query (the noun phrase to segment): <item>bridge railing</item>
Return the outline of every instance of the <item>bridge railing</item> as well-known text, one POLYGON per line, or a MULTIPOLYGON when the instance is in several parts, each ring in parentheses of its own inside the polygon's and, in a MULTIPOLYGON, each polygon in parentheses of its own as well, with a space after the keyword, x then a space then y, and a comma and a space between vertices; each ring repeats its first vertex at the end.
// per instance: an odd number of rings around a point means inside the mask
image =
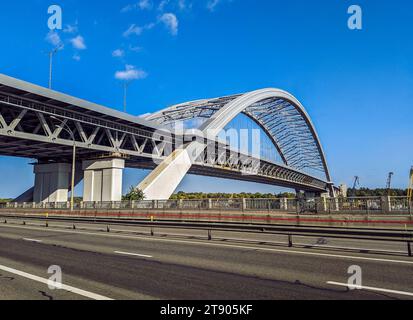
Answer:
POLYGON ((381 197, 359 197, 357 198, 340 198, 328 199, 328 208, 327 208, 329 212, 339 211, 342 213, 353 213, 366 214, 383 213, 391 211, 387 209, 386 203, 388 200, 381 197))
MULTIPOLYGON (((381 214, 404 215, 413 215, 413 203, 406 197, 358 197, 356 198, 318 198, 310 200, 288 199, 211 199, 147 201, 93 202, 76 202, 74 208, 76 210, 112 210, 153 211, 196 212, 202 212, 206 211, 215 212, 256 212, 294 214, 345 214, 372 215, 381 214)), ((0 202, 0 210, 28 210, 32 209, 39 210, 70 210, 70 202, 54 203, 26 203, 0 202)))
POLYGON ((392 212, 400 212, 409 213, 411 214, 413 210, 413 202, 411 201, 406 197, 391 197, 390 200, 390 207, 392 212))

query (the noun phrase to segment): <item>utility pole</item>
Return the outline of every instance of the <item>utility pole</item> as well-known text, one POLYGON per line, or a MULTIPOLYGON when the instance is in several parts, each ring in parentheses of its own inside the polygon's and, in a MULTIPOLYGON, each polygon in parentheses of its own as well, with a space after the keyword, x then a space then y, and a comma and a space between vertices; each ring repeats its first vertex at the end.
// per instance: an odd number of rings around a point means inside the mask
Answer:
POLYGON ((387 188, 388 196, 391 196, 391 188, 392 178, 394 175, 393 171, 392 173, 391 171, 388 176, 387 183, 387 188))

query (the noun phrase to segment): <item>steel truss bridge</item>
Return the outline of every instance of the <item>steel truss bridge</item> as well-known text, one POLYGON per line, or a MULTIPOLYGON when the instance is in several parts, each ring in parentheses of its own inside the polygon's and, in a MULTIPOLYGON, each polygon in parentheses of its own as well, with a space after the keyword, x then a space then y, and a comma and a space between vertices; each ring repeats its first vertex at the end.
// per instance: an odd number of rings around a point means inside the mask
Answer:
MULTIPOLYGON (((171 107, 144 118, 133 116, 0 74, 0 155, 37 159, 38 165, 71 164, 73 143, 77 148, 78 168, 83 164, 82 173, 77 179, 77 183, 84 177, 83 172, 111 169, 121 169, 125 166, 133 168, 152 169, 151 173, 139 186, 147 195, 148 199, 166 199, 172 194, 187 173, 269 184, 317 194, 335 193, 324 153, 314 126, 301 103, 287 92, 275 89, 266 89, 240 95, 190 102, 171 107), (258 157, 232 149, 227 143, 217 138, 220 132, 239 114, 244 114, 256 123, 267 135, 280 155, 283 163, 277 163, 262 160, 258 157), (171 132, 169 127, 178 121, 187 121, 202 119, 201 126, 185 132, 171 132), (109 160, 118 158, 124 164, 95 169, 90 163, 109 160), (320 172, 320 177, 308 173, 308 170, 320 172)), ((70 190, 70 186, 54 187, 48 191, 41 185, 43 196, 36 196, 36 186, 25 195, 25 201, 50 199, 50 194, 61 188, 70 190)), ((95 196, 91 195, 88 200, 115 201, 120 197, 119 192, 110 191, 108 196, 104 191, 95 196)), ((119 184, 119 179, 112 178, 110 184, 119 184)), ((106 188, 102 179, 100 188, 106 188)), ((95 177, 91 184, 97 184, 95 177)))

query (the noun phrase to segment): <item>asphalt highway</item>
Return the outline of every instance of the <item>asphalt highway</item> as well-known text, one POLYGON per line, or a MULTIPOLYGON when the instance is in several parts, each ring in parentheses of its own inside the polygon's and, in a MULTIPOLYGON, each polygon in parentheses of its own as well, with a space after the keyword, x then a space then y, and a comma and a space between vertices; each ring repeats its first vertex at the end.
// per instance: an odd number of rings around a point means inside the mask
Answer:
POLYGON ((47 229, 40 225, 0 224, 0 299, 6 300, 23 299, 37 300, 112 299, 116 300, 135 299, 162 299, 217 300, 238 299, 245 300, 338 299, 342 300, 389 299, 413 299, 413 259, 406 256, 403 245, 388 243, 380 244, 347 240, 333 243, 327 239, 298 239, 298 247, 288 249, 282 237, 259 235, 231 234, 220 233, 213 236, 213 241, 208 241, 204 234, 185 230, 162 230, 151 237, 146 230, 132 227, 113 227, 109 233, 101 226, 79 226, 75 231, 62 224, 53 224, 47 229), (59 266, 62 271, 64 288, 52 290, 48 286, 49 266, 59 266), (352 266, 359 266, 362 271, 362 287, 357 290, 350 290, 347 285, 349 277, 348 270, 352 266), (336 246, 348 248, 335 249, 336 246))

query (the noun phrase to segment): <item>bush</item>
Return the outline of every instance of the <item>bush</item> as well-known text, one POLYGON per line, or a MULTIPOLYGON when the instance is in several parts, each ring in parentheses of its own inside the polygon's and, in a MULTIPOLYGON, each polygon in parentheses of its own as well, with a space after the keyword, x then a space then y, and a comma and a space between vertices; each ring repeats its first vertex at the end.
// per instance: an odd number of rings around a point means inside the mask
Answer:
POLYGON ((145 196, 142 190, 138 189, 134 187, 130 187, 128 194, 126 194, 123 198, 124 201, 140 201, 145 199, 145 196))

